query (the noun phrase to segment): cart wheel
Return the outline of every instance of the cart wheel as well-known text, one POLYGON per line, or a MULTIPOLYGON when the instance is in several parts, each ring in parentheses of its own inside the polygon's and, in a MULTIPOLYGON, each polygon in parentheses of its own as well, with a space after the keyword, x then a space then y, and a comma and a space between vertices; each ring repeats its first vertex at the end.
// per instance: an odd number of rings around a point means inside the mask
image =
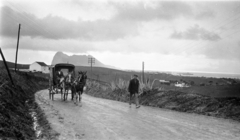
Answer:
POLYGON ((55 93, 53 91, 52 96, 52 100, 54 100, 54 95, 55 93))
POLYGON ((52 92, 50 88, 49 90, 49 99, 51 99, 51 92, 52 92))

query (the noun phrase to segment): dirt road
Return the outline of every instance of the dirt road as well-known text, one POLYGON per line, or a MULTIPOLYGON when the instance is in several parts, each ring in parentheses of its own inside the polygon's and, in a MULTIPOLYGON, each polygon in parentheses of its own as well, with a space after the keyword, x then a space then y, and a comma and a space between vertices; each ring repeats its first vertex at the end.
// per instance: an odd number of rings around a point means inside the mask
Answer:
POLYGON ((83 94, 82 107, 76 105, 71 101, 64 102, 60 100, 60 95, 55 95, 55 101, 49 100, 48 91, 44 90, 36 93, 36 100, 45 112, 50 123, 54 130, 60 133, 58 140, 75 140, 79 139, 94 140, 158 140, 230 140, 240 140, 240 123, 234 121, 199 115, 194 114, 182 113, 163 109, 141 106, 138 110, 133 105, 130 109, 128 104, 120 102, 97 98, 86 95, 83 94))

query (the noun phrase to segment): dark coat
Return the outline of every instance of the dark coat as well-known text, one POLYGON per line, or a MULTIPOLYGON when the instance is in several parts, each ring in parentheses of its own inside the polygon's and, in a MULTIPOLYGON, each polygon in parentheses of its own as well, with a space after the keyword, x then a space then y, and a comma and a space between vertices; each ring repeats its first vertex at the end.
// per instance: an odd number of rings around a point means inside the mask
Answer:
POLYGON ((57 71, 56 76, 58 78, 64 77, 63 72, 61 71, 57 71))
POLYGON ((139 80, 137 79, 133 79, 131 80, 130 80, 128 88, 128 91, 131 93, 138 93, 139 91, 139 80))
POLYGON ((54 81, 54 85, 56 85, 60 83, 60 79, 63 77, 64 77, 62 70, 61 72, 60 70, 60 74, 58 70, 55 74, 55 77, 53 81, 54 81))

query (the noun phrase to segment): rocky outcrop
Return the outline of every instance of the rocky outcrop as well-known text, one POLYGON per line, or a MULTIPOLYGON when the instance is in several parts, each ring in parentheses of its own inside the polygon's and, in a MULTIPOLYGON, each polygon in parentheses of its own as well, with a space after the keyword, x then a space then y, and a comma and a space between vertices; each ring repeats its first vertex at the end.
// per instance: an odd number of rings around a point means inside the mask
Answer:
MULTIPOLYGON (((92 57, 94 58, 93 56, 89 55, 74 55, 70 56, 66 54, 65 54, 62 52, 57 52, 53 58, 52 63, 52 65, 54 65, 58 63, 68 63, 72 64, 76 66, 90 66, 89 62, 88 64, 88 59, 92 57)), ((104 64, 95 58, 95 64, 94 62, 93 66, 98 67, 106 67, 111 68, 113 67, 104 64)))

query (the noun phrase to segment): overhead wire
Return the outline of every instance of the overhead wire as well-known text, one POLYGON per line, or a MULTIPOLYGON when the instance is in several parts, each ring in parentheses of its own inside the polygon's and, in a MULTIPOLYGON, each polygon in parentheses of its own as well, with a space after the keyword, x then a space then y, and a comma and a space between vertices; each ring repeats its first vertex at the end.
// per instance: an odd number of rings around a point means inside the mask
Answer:
MULTIPOLYGON (((25 24, 29 27, 30 27, 34 30, 39 33, 40 36, 42 33, 43 32, 39 32, 43 30, 42 29, 44 29, 33 21, 33 20, 21 13, 21 12, 18 8, 14 7, 11 5, 10 7, 14 9, 15 9, 15 11, 19 12, 17 13, 22 15, 20 16, 24 19, 33 23, 32 25, 31 23, 25 22, 25 24), (39 28, 35 27, 33 24, 34 24, 38 26, 39 27, 41 27, 39 28), (41 28, 42 28, 41 30, 40 28, 41 28)), ((16 19, 13 18, 15 17, 11 17, 13 15, 9 15, 8 18, 9 16, 14 20, 18 22, 18 20, 16 19)), ((20 25, 22 25, 21 29, 24 29, 24 25, 22 24, 20 25)), ((43 43, 45 42, 40 42, 43 43)))
MULTIPOLYGON (((232 19, 230 18, 237 17, 229 21, 224 22, 224 24, 220 24, 216 26, 216 24, 214 30, 211 31, 213 32, 221 28, 222 27, 223 27, 235 21, 240 19, 239 15, 240 14, 229 17, 228 18, 223 20, 223 21, 228 19, 232 19)), ((175 54, 180 53, 182 53, 183 52, 192 50, 198 45, 205 43, 202 39, 200 43, 195 43, 195 45, 192 45, 192 43, 189 43, 184 49, 180 48, 179 50, 181 50, 175 54)), ((174 61, 178 59, 179 58, 172 58, 171 61, 174 61)), ((200 50, 200 48, 196 49, 196 47, 195 50, 191 52, 196 52, 196 50, 200 50)), ((218 34, 222 34, 224 32, 222 31, 218 34)), ((239 7, 240 7, 239 5, 236 9, 239 7)), ((235 24, 237 25, 240 23, 235 24)), ((234 24, 233 26, 235 26, 234 24)), ((207 43, 209 43, 208 41, 207 43)))
MULTIPOLYGON (((8 4, 15 9, 17 9, 15 10, 19 12, 18 13, 22 15, 23 18, 31 22, 32 24, 29 23, 28 25, 34 29, 38 32, 40 36, 42 35, 44 36, 42 32, 42 31, 46 33, 51 37, 53 37, 57 38, 57 36, 53 34, 49 31, 45 30, 45 28, 44 28, 35 21, 30 18, 27 16, 21 13, 23 12, 28 13, 24 10, 21 9, 23 9, 22 7, 18 5, 18 7, 14 6, 12 5, 14 4, 10 4, 12 3, 8 1, 8 4), (19 10, 20 9, 22 10, 19 10)), ((62 44, 57 41, 54 42, 58 44, 58 46, 64 47, 62 44)), ((90 55, 86 50, 85 54, 90 55)))
MULTIPOLYGON (((210 31, 213 32, 217 30, 217 28, 218 30, 220 26, 225 26, 223 25, 228 24, 229 20, 230 19, 236 16, 239 16, 237 15, 233 15, 235 16, 231 16, 227 18, 220 21, 218 22, 221 24, 215 25, 213 26, 213 30, 210 31)), ((193 42, 190 43, 186 43, 182 44, 179 48, 178 46, 179 49, 176 50, 184 50, 180 47, 188 46, 193 44, 197 44, 193 42)), ((239 7, 240 9, 240 5, 236 7, 233 11, 238 9, 239 7)), ((232 19, 232 21, 239 19, 239 17, 235 18, 237 19, 232 19)), ((223 14, 222 17, 224 16, 223 14)))
MULTIPOLYGON (((32 23, 34 24, 30 24, 29 22, 29 26, 31 27, 41 35, 43 33, 40 31, 43 31, 47 33, 49 35, 53 37, 57 37, 55 35, 48 31, 40 25, 35 21, 23 14, 22 13, 20 9, 19 11, 19 8, 14 6, 11 4, 10 4, 12 8, 13 6, 15 10, 16 8, 19 13, 20 14, 26 19, 32 23), (37 26, 34 26, 35 25, 37 26)), ((199 42, 194 42, 183 44, 178 48, 180 49, 172 50, 177 53, 182 53, 186 51, 186 50, 189 51, 194 49, 195 50, 191 52, 195 52, 200 49, 198 48, 197 50, 196 47, 197 45, 201 45, 206 42, 203 41, 205 40, 200 40, 200 44, 199 42), (185 48, 182 48, 183 47, 185 48)), ((227 17, 229 18, 222 20, 226 22, 224 22, 214 26, 213 30, 210 31, 213 32, 220 29, 220 28, 229 24, 239 19, 240 17, 239 17, 232 19, 231 18, 238 16, 240 15, 233 15, 235 16, 227 17), (231 19, 230 21, 228 20, 231 19)), ((59 44, 57 45, 64 47, 62 44, 57 41, 55 42, 59 44)), ((85 52, 89 55, 91 55, 87 52, 85 52)), ((23 8, 19 6, 22 10, 23 8)), ((27 12, 23 10, 26 14, 27 12)), ((238 31, 234 32, 237 33, 238 33, 238 31)), ((240 7, 239 5, 236 9, 239 7, 240 7)), ((220 32, 220 35, 222 32, 224 31, 220 32)), ((172 60, 174 60, 173 58, 172 60)))
MULTIPOLYGON (((185 51, 185 50, 189 50, 192 45, 196 46, 197 45, 201 44, 201 43, 205 43, 204 40, 200 40, 200 43, 198 41, 197 43, 193 42, 186 44, 181 45, 183 46, 184 47, 185 45, 185 48, 181 48, 181 46, 180 46, 178 50, 175 50, 173 51, 179 53, 185 51)), ((225 19, 221 21, 227 20, 233 17, 238 16, 237 18, 231 20, 230 22, 228 21, 225 23, 224 21, 224 24, 214 25, 213 31, 212 29, 211 32, 213 32, 219 29, 224 26, 230 24, 228 23, 231 23, 236 20, 240 19, 240 15, 235 15, 231 17, 229 17, 226 19, 225 19)), ((239 7, 240 7, 239 5, 236 9, 239 7)))

